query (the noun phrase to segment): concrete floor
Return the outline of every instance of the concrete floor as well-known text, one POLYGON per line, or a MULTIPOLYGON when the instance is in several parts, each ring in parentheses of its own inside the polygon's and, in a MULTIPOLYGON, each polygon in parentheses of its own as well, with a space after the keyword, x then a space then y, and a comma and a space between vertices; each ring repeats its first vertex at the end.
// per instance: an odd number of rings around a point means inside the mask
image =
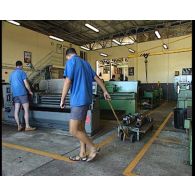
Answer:
MULTIPOLYGON (((154 110, 151 114, 155 122, 153 130, 144 135, 139 142, 130 143, 129 141, 122 142, 117 136, 117 125, 116 121, 108 120, 101 120, 101 134, 97 135, 93 138, 95 143, 99 144, 102 150, 94 162, 80 162, 72 163, 65 160, 58 160, 46 155, 39 155, 29 151, 12 147, 3 146, 2 153, 2 163, 3 175, 46 175, 50 176, 57 175, 75 175, 80 176, 84 175, 107 176, 115 175, 122 176, 124 171, 128 165, 134 161, 136 156, 141 149, 145 148, 145 144, 149 141, 160 125, 175 106, 175 103, 171 102, 167 102, 154 110)), ((192 167, 188 165, 188 156, 189 150, 188 137, 184 130, 178 130, 173 127, 173 115, 157 137, 142 158, 136 161, 136 165, 132 172, 133 175, 192 175, 192 167)), ((79 144, 77 140, 61 130, 40 128, 35 132, 17 132, 15 126, 7 125, 3 125, 2 138, 3 143, 9 143, 40 151, 45 151, 53 154, 57 154, 67 157, 70 155, 78 154, 79 150, 79 144)))

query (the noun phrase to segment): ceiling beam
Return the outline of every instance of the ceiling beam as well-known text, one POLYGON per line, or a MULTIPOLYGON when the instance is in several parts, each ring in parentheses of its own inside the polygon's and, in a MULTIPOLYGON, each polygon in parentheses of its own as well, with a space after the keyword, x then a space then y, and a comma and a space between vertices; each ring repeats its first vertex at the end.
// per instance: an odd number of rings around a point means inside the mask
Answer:
MULTIPOLYGON (((120 34, 118 33, 113 33, 106 37, 105 36, 101 37, 98 38, 98 40, 105 39, 110 39, 112 37, 118 37, 116 36, 120 37, 121 35, 121 34, 130 35, 136 34, 131 32, 133 31, 137 31, 137 33, 141 33, 139 32, 140 30, 142 34, 144 30, 144 32, 149 32, 153 30, 155 30, 156 26, 156 25, 148 25, 146 26, 141 26, 137 28, 131 28, 126 30, 126 31, 122 33, 120 31, 120 34)), ((181 24, 184 25, 186 25, 186 23, 191 23, 191 21, 184 21, 186 22, 181 24)), ((171 28, 176 27, 171 25, 168 27, 171 28)), ((96 40, 92 40, 92 42, 97 41, 97 39, 96 40)), ((162 26, 163 25, 161 24, 157 26, 161 26, 160 25, 162 26)), ((161 28, 159 29, 164 29, 162 28, 161 28)))
POLYGON ((157 28, 162 29, 166 28, 171 29, 175 28, 180 25, 189 25, 188 29, 191 24, 191 20, 184 20, 160 21, 154 21, 154 23, 149 25, 141 25, 139 27, 137 22, 133 20, 118 21, 108 20, 103 20, 104 22, 102 26, 102 21, 98 26, 98 21, 83 20, 81 21, 76 20, 72 21, 67 20, 63 21, 48 20, 38 21, 18 21, 21 25, 25 27, 44 34, 48 35, 52 32, 54 36, 59 36, 65 40, 77 45, 81 45, 88 44, 100 41, 105 41, 109 40, 113 38, 122 37, 132 35, 140 34, 144 32, 148 32, 149 33, 153 31, 157 28), (84 26, 85 23, 89 23, 95 26, 100 29, 100 33, 93 32, 92 30, 88 29, 84 26), (116 32, 110 33, 105 27, 109 27, 116 32), (120 29, 116 27, 117 25, 126 26, 126 28, 120 29), (55 35, 55 29, 58 30, 55 35), (63 25, 67 23, 67 26, 63 25))
MULTIPOLYGON (((72 34, 68 32, 67 29, 66 29, 60 25, 56 24, 53 23, 53 21, 45 20, 47 21, 42 20, 44 21, 38 21, 39 22, 41 22, 41 24, 47 26, 52 26, 57 28, 59 33, 55 33, 54 31, 53 35, 58 37, 59 36, 66 41, 72 42, 68 39, 78 40, 76 41, 80 40, 79 41, 84 43, 89 42, 90 39, 88 37, 82 38, 78 36, 76 36, 70 35, 72 34), (68 34, 71 36, 66 36, 66 34, 68 34)), ((33 24, 33 26, 37 26, 38 22, 37 24, 37 21, 23 21, 19 21, 22 25, 23 26, 27 28, 31 29, 35 31, 39 31, 39 32, 43 33, 43 31, 40 30, 40 27, 32 27, 32 23, 30 26, 29 23, 30 22, 34 23, 33 24)), ((52 34, 47 31, 48 28, 44 28, 44 34, 46 34, 48 37, 50 34, 52 34)), ((43 30, 43 26, 42 27, 43 30)), ((81 37, 81 34, 80 35, 81 37)), ((75 45, 75 42, 74 43, 75 45)))

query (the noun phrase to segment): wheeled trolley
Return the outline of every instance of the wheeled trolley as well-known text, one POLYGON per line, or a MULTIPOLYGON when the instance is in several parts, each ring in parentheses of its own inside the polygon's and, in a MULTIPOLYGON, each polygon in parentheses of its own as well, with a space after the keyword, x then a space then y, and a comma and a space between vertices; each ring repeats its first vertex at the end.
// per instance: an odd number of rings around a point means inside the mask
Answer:
POLYGON ((133 143, 133 142, 138 141, 139 141, 141 136, 147 133, 148 131, 153 129, 153 121, 152 121, 148 123, 139 128, 132 125, 133 126, 123 126, 123 128, 122 130, 120 126, 118 126, 118 136, 122 141, 129 140, 133 143))

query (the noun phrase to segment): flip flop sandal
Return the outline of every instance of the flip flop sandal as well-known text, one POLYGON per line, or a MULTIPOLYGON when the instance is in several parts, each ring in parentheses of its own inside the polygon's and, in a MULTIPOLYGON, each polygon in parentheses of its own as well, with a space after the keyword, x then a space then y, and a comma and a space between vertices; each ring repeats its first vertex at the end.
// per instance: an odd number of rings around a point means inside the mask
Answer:
POLYGON ((90 156, 86 161, 88 162, 92 162, 90 161, 94 160, 97 155, 96 151, 91 158, 90 156))
POLYGON ((87 156, 83 157, 81 157, 78 155, 74 156, 71 157, 70 155, 69 159, 73 161, 86 161, 87 160, 87 156))
POLYGON ((30 128, 25 128, 25 131, 32 131, 36 130, 36 127, 28 127, 30 128))
POLYGON ((92 157, 87 157, 89 158, 85 161, 89 162, 95 159, 95 158, 100 151, 100 148, 96 148, 96 150, 93 155, 92 157))
POLYGON ((19 128, 18 126, 18 131, 22 131, 24 129, 21 125, 19 128))

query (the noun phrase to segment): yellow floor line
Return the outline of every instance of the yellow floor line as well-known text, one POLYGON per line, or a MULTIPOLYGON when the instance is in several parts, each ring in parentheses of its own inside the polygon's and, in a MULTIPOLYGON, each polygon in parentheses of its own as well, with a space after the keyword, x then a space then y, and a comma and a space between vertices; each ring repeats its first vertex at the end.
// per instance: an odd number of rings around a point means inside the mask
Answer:
POLYGON ((133 169, 136 167, 139 162, 143 157, 144 155, 148 150, 154 141, 158 136, 163 128, 170 118, 172 116, 173 112, 170 112, 166 118, 156 131, 149 141, 146 143, 136 156, 126 168, 123 173, 123 175, 129 176, 128 175, 132 174, 133 169))
POLYGON ((43 151, 27 147, 19 145, 9 143, 3 142, 2 141, 2 146, 14 149, 21 150, 27 152, 28 152, 42 156, 48 157, 56 160, 59 160, 72 163, 74 161, 69 160, 69 158, 68 157, 53 153, 43 151))
POLYGON ((105 146, 106 145, 107 145, 113 141, 117 136, 117 133, 116 132, 114 133, 110 136, 104 140, 97 144, 95 145, 101 148, 105 146))
MULTIPOLYGON (((27 152, 28 152, 42 156, 48 157, 56 160, 61 160, 67 162, 76 162, 74 161, 70 161, 68 157, 53 153, 47 152, 40 150, 35 149, 23 146, 10 143, 2 142, 2 146, 9 148, 20 150, 27 152)), ((114 133, 112 135, 108 137, 104 140, 97 144, 96 145, 101 148, 110 143, 118 136, 116 135, 118 134, 114 133)))

